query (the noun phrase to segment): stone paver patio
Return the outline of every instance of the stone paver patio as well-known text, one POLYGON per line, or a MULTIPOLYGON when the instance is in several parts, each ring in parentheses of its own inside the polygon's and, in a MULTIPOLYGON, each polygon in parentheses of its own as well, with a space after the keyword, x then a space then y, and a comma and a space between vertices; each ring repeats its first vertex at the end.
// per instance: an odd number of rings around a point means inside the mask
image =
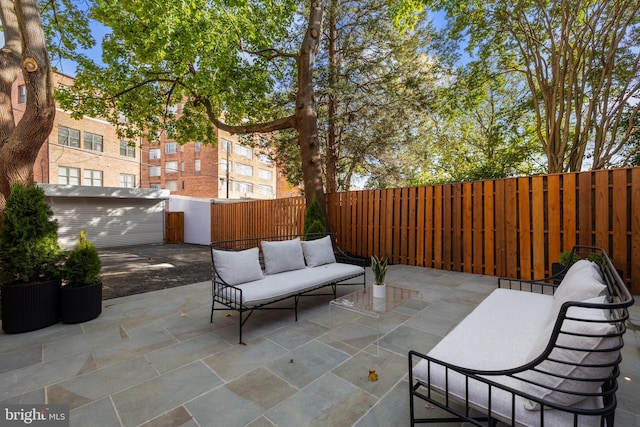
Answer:
MULTIPOLYGON (((376 324, 374 319, 344 310, 329 310, 329 296, 302 298, 298 322, 294 322, 292 311, 281 310, 256 312, 244 327, 245 345, 237 344, 237 313, 228 318, 222 310, 215 313, 213 325, 209 323, 211 296, 210 283, 206 282, 103 301, 103 314, 93 321, 78 325, 59 324, 42 330, 16 335, 0 334, 0 403, 61 403, 71 405, 70 424, 74 426, 295 426, 409 426, 407 367, 407 353, 409 349, 427 352, 453 327, 496 287, 497 278, 406 266, 391 266, 386 282, 420 291, 418 296, 380 317, 379 357, 375 357, 376 324), (368 381, 369 370, 377 370, 379 381, 368 381)), ((626 335, 616 417, 616 426, 640 426, 640 332, 629 330, 626 335)), ((631 307, 632 323, 640 324, 640 306, 631 307)), ((340 296, 358 287, 339 287, 340 296)), ((436 411, 421 406, 421 411, 436 411)))

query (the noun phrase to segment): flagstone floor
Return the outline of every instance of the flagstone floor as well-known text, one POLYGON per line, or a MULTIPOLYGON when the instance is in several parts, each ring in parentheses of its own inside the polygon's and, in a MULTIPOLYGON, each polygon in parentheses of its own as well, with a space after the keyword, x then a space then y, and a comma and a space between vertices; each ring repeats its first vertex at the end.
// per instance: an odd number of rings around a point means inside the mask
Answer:
MULTIPOLYGON (((289 310, 262 311, 254 314, 244 327, 245 345, 237 344, 237 317, 217 310, 213 323, 209 323, 211 297, 210 282, 205 282, 104 301, 102 315, 93 321, 78 325, 59 324, 42 330, 16 335, 0 334, 0 403, 57 403, 70 405, 70 426, 225 426, 409 426, 407 366, 407 352, 411 349, 427 352, 496 286, 497 278, 406 266, 391 266, 387 278, 388 283, 417 290, 419 295, 380 317, 379 357, 375 357, 378 331, 375 319, 337 308, 329 309, 329 296, 302 298, 298 323, 289 310), (368 379, 370 369, 380 376, 374 383, 368 379)), ((629 330, 626 334, 616 420, 616 426, 640 426, 640 332, 629 330)), ((631 310, 633 324, 640 325, 640 306, 636 304, 631 310)), ((339 288, 340 296, 355 290, 356 286, 339 288)), ((420 411, 436 411, 420 406, 420 411)))

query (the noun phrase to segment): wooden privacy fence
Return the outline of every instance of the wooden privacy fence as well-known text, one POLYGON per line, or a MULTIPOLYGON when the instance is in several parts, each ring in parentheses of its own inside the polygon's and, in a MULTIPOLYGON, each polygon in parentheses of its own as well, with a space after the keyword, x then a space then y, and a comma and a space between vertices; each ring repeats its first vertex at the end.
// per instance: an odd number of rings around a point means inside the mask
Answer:
POLYGON ((298 234, 303 233, 304 226, 305 202, 304 196, 294 198, 254 201, 246 201, 235 203, 211 204, 211 241, 227 240, 265 236, 272 236, 298 234))
MULTIPOLYGON (((327 195, 327 210, 331 226, 342 249, 359 256, 381 255, 389 257, 391 262, 473 273, 527 279, 543 277, 549 273, 551 263, 557 262, 560 253, 577 244, 600 246, 607 251, 635 294, 640 293, 640 258, 640 168, 627 168, 461 183, 435 186, 346 192, 327 195)), ((285 233, 302 233, 304 199, 297 198, 212 206, 212 228, 225 228, 224 238, 236 238, 279 233, 278 224, 285 233)))

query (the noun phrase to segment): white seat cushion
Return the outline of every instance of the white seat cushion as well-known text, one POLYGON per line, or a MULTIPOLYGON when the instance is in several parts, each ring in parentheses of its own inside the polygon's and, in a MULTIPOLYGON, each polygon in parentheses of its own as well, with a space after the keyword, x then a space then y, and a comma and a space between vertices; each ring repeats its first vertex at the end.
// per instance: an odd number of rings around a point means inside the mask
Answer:
MULTIPOLYGON (((341 263, 333 263, 315 267, 309 267, 280 273, 276 275, 266 275, 263 279, 238 285, 243 292, 242 303, 245 307, 249 307, 280 299, 288 296, 292 296, 309 289, 344 280, 363 274, 364 269, 358 266, 341 263)), ((235 296, 227 289, 217 290, 224 297, 235 300, 235 296)))
MULTIPOLYGON (((467 368, 483 370, 501 370, 518 367, 529 361, 530 353, 538 335, 546 327, 548 314, 553 303, 553 296, 506 289, 496 289, 471 313, 430 351, 428 355, 444 362, 467 368)), ((544 414, 545 426, 573 425, 571 415, 560 411, 548 411, 542 412, 525 410, 524 399, 517 397, 513 406, 510 393, 493 388, 491 406, 493 415, 508 423, 513 409, 519 426, 540 426, 540 414, 544 414)), ((446 382, 445 369, 439 365, 432 364, 430 370, 426 360, 421 360, 413 369, 414 378, 425 384, 431 384, 432 388, 443 391, 447 388, 450 396, 457 397, 461 403, 465 401, 465 377, 452 371, 448 372, 448 383, 446 382)), ((469 401, 472 407, 482 410, 489 408, 488 387, 477 381, 469 381, 469 401)), ((522 382, 512 377, 490 377, 492 381, 520 390, 524 387, 522 382)), ((598 399, 587 399, 577 404, 578 407, 592 408, 599 404, 598 399)), ((599 418, 581 418, 581 426, 599 426, 599 418)))

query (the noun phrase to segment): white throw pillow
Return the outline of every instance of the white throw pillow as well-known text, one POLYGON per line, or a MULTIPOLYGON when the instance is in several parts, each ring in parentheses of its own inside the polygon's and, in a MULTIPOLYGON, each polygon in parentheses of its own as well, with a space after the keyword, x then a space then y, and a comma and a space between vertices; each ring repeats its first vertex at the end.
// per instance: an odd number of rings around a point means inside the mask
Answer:
POLYGON ((296 270, 305 268, 305 262, 302 250, 301 242, 299 238, 282 241, 262 241, 261 244, 265 267, 265 274, 269 275, 285 271, 296 270))
POLYGON ((606 287, 603 283, 599 269, 595 263, 587 260, 580 260, 571 267, 559 285, 553 297, 553 303, 549 314, 548 321, 552 326, 555 322, 563 304, 569 301, 583 301, 592 298, 605 295, 607 291, 606 287))
POLYGON ((263 279, 264 277, 259 261, 259 250, 257 247, 241 251, 229 251, 212 249, 213 258, 216 272, 219 277, 225 282, 231 286, 252 281, 263 279))
POLYGON ((301 243, 306 265, 310 267, 318 266, 336 262, 332 244, 330 236, 327 236, 320 239, 307 241, 302 241, 301 243))
MULTIPOLYGON (((619 338, 615 336, 604 336, 616 333, 616 326, 610 322, 609 311, 604 309, 577 307, 570 307, 566 316, 588 321, 564 320, 562 331, 575 334, 582 334, 591 336, 579 336, 560 333, 556 344, 565 348, 554 348, 548 357, 566 362, 566 364, 547 360, 538 365, 538 369, 548 373, 528 371, 524 377, 550 388, 525 383, 524 388, 525 392, 562 405, 572 406, 588 397, 548 389, 555 388, 568 391, 586 393, 597 393, 603 382, 598 380, 609 376, 619 356, 619 338), (575 366, 579 364, 596 366, 575 366), (562 378, 555 375, 567 377, 562 378)), ((539 336, 530 354, 530 361, 540 355, 548 343, 554 325, 550 323, 539 336)), ((539 410, 541 405, 525 399, 524 407, 529 410, 539 410)), ((605 296, 583 301, 587 303, 603 304, 607 301, 605 296)))

